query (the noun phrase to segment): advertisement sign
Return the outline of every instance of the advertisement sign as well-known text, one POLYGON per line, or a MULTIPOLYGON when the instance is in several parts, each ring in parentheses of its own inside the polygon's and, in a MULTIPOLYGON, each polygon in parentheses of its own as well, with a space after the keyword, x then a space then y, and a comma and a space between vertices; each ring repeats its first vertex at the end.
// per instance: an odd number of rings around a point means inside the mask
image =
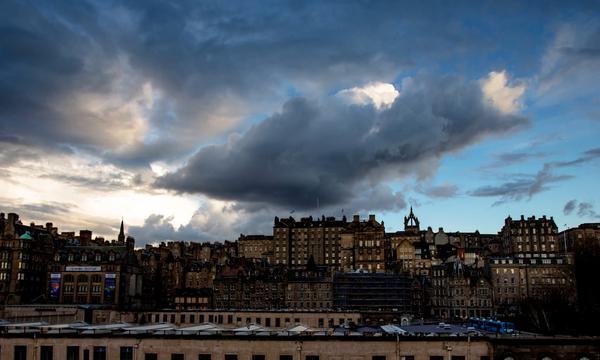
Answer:
POLYGON ((62 274, 50 274, 50 280, 49 295, 50 299, 57 300, 60 298, 61 275, 62 274))
POLYGON ((101 271, 101 267, 99 266, 67 266, 66 269, 66 271, 73 272, 97 272, 101 271))
POLYGON ((114 303, 115 298, 116 280, 116 274, 105 274, 104 289, 104 302, 107 303, 114 303))

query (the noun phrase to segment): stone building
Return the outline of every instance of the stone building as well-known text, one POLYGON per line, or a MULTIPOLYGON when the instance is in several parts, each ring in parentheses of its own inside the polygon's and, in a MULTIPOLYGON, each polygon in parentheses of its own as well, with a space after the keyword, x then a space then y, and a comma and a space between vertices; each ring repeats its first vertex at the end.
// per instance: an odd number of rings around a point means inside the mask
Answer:
POLYGON ((91 240, 92 231, 82 230, 78 238, 69 239, 68 243, 55 251, 53 255, 53 261, 50 267, 47 280, 48 298, 49 302, 59 304, 99 304, 112 306, 120 308, 140 308, 142 304, 143 277, 134 250, 135 240, 131 237, 125 238, 122 225, 118 241, 108 242, 101 239, 91 240))
POLYGON ((213 298, 214 308, 219 309, 276 309, 285 307, 285 270, 281 267, 259 267, 259 264, 247 263, 242 263, 238 264, 233 264, 225 266, 217 274, 213 282, 213 298))
POLYGON ((341 248, 342 270, 346 271, 353 270, 364 270, 370 272, 384 272, 386 267, 386 255, 389 251, 389 247, 385 237, 385 228, 383 220, 380 224, 376 219, 374 215, 370 215, 367 221, 361 221, 359 215, 354 215, 353 221, 348 224, 342 235, 341 248))
POLYGON ((505 219, 504 225, 501 231, 503 250, 506 255, 529 254, 529 256, 537 256, 543 254, 556 254, 560 251, 558 235, 558 229, 553 217, 547 218, 544 216, 540 218, 533 216, 526 219, 522 214, 520 220, 513 220, 510 216, 505 219))
POLYGON ((489 260, 489 265, 492 284, 494 288, 494 303, 498 313, 514 313, 519 303, 527 299, 532 299, 544 301, 551 300, 554 296, 564 299, 567 303, 574 304, 577 296, 575 279, 573 267, 564 256, 532 257, 523 256, 515 258, 493 258, 489 260))
POLYGON ((238 256, 250 259, 262 259, 267 261, 272 264, 274 259, 273 257, 274 245, 273 236, 261 235, 247 235, 241 234, 237 241, 238 247, 238 256))
POLYGON ((580 249, 585 249, 600 248, 600 223, 584 223, 575 228, 567 229, 559 233, 558 238, 559 247, 561 252, 571 252, 580 249))
POLYGON ((49 265, 52 261, 52 255, 54 250, 57 231, 50 222, 44 227, 33 224, 26 226, 21 223, 17 214, 11 212, 6 219, 3 213, 0 216, 0 304, 10 305, 43 301, 46 297, 47 289, 46 278, 49 265))
POLYGON ((328 267, 320 267, 313 270, 294 270, 288 271, 287 283, 285 290, 285 307, 288 309, 299 309, 320 310, 331 309, 333 305, 332 277, 328 267))
POLYGON ((435 317, 445 319, 465 319, 469 317, 490 317, 493 311, 493 289, 488 278, 483 275, 483 271, 479 269, 465 265, 458 257, 452 260, 432 267, 432 273, 430 295, 432 315, 435 317))
POLYGON ((278 264, 285 265, 292 268, 297 267, 301 268, 307 265, 311 257, 316 265, 324 265, 339 269, 341 263, 340 254, 340 250, 341 234, 347 226, 347 222, 345 216, 340 220, 330 217, 323 216, 319 219, 315 219, 311 216, 297 221, 292 217, 282 219, 275 217, 273 230, 274 246, 274 264, 278 264))

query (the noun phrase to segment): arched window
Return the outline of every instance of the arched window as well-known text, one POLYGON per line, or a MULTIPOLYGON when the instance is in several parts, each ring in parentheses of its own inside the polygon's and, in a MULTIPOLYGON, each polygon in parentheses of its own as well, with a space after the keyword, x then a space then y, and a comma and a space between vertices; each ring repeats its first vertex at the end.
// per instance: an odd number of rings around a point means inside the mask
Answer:
POLYGON ((77 282, 88 282, 88 276, 83 274, 79 274, 77 278, 77 282))

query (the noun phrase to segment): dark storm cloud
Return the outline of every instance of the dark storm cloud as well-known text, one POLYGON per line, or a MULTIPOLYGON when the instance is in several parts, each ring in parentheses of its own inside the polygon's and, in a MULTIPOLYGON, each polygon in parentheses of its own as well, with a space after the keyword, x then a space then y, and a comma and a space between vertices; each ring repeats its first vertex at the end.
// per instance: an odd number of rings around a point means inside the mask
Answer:
MULTIPOLYGON (((480 21, 480 16, 523 12, 521 5, 515 4, 510 8, 488 4, 480 6, 467 2, 444 6, 425 6, 394 2, 342 2, 294 1, 252 2, 143 1, 113 2, 94 1, 60 2, 5 2, 0 3, 0 48, 0 136, 14 134, 28 138, 38 147, 63 151, 66 144, 124 166, 145 165, 158 159, 180 159, 213 137, 236 128, 240 119, 274 109, 292 92, 314 96, 376 80, 392 82, 402 71, 438 65, 442 61, 463 63, 465 58, 496 51, 498 44, 514 44, 515 39, 502 31, 506 25, 480 21), (477 25, 490 31, 472 31, 468 18, 475 18, 477 25), (141 127, 136 116, 143 116, 148 123, 141 127), (142 94, 143 87, 151 84, 151 94, 142 94)), ((555 4, 544 7, 544 16, 561 15, 562 8, 555 4)))
POLYGON ((262 111, 285 97, 289 87, 304 93, 324 92, 377 79, 391 79, 410 64, 428 59, 483 46, 484 42, 478 35, 464 33, 459 21, 447 21, 435 12, 424 14, 420 10, 393 3, 354 3, 286 2, 261 3, 133 1, 120 4, 88 1, 43 3, 4 1, 0 6, 0 49, 0 136, 15 135, 28 138, 35 146, 62 152, 65 144, 102 156, 109 161, 125 165, 146 164, 157 159, 169 159, 184 155, 203 141, 235 125, 235 120, 253 111, 262 111), (153 84, 153 104, 141 103, 143 84, 153 84), (133 107, 139 110, 149 122, 147 134, 140 128, 133 107))
POLYGON ((318 102, 298 98, 285 103, 283 110, 250 129, 245 134, 230 138, 227 143, 205 147, 192 157, 184 167, 159 179, 156 185, 182 192, 203 193, 216 198, 249 202, 265 201, 271 204, 294 206, 303 209, 314 207, 316 197, 325 206, 338 204, 357 197, 358 189, 373 188, 384 179, 415 173, 449 152, 456 151, 487 136, 505 133, 525 126, 529 122, 521 116, 501 113, 485 104, 479 85, 453 77, 441 78, 421 76, 407 83, 400 91, 402 95, 387 109, 378 110, 371 106, 347 105, 334 99, 318 102))

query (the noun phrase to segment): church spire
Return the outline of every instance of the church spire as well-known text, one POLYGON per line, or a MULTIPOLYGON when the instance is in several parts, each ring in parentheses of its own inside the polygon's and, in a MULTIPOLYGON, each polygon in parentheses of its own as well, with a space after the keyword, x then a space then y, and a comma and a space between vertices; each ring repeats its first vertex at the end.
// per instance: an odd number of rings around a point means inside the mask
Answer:
POLYGON ((118 237, 118 242, 124 243, 123 242, 125 241, 124 226, 123 217, 120 226, 120 231, 118 237))

